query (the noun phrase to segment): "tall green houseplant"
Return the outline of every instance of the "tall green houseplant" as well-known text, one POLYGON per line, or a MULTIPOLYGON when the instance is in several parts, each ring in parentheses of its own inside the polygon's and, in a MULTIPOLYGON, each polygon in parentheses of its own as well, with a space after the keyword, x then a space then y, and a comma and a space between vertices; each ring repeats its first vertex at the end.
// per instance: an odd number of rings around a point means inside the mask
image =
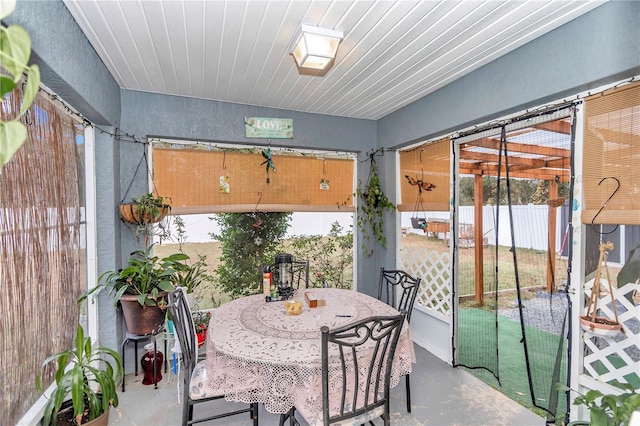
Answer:
MULTIPOLYGON (((116 386, 119 380, 123 380, 123 368, 121 359, 118 353, 110 348, 94 346, 89 336, 85 336, 83 328, 78 325, 73 349, 61 352, 47 357, 42 364, 42 370, 51 363, 56 363, 55 378, 56 387, 49 398, 45 408, 43 422, 45 426, 56 423, 56 418, 61 412, 68 413, 64 415, 69 420, 74 419, 74 424, 82 424, 104 415, 108 417, 108 413, 111 406, 118 407, 118 396, 116 390, 116 386), (67 405, 71 408, 65 409, 67 405)), ((42 375, 36 376, 36 387, 43 393, 42 375)))

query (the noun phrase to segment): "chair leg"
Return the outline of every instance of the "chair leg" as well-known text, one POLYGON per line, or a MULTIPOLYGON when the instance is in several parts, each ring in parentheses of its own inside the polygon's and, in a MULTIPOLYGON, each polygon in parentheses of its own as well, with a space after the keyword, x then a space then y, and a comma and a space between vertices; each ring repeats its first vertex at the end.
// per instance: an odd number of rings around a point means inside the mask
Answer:
POLYGON ((407 408, 407 412, 411 414, 411 401, 410 382, 410 374, 405 375, 406 381, 406 394, 407 408))
POLYGON ((299 425, 299 424, 295 418, 295 407, 292 407, 288 412, 280 415, 279 426, 284 426, 285 423, 288 418, 289 420, 289 425, 292 426, 299 425))
POLYGON ((186 415, 186 421, 184 421, 184 417, 183 415, 183 425, 185 425, 193 420, 193 405, 192 405, 190 400, 188 401, 183 401, 183 405, 184 404, 188 405, 184 411, 184 415, 185 415, 186 415))
POLYGON ((252 403, 251 406, 251 416, 253 420, 253 426, 258 426, 258 404, 256 403, 252 403))
POLYGON ((295 417, 295 407, 292 407, 290 411, 290 426, 294 426, 298 425, 298 423, 295 417))

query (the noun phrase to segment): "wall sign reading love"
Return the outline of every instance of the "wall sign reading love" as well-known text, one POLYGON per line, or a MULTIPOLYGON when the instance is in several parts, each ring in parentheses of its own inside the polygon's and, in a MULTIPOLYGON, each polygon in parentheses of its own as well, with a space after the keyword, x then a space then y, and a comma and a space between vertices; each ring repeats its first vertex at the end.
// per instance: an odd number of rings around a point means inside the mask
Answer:
POLYGON ((293 119, 281 118, 253 117, 244 117, 245 129, 245 134, 246 138, 270 138, 274 139, 278 138, 283 139, 293 139, 293 119))

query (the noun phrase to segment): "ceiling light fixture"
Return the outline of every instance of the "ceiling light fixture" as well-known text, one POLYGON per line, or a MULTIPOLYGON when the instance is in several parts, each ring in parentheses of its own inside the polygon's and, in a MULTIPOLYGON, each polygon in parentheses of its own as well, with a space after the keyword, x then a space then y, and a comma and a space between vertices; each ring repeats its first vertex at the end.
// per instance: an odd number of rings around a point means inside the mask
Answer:
POLYGON ((290 48, 290 52, 293 56, 299 68, 308 68, 322 70, 326 68, 335 58, 338 46, 343 38, 343 31, 330 30, 302 24, 294 39, 290 48))

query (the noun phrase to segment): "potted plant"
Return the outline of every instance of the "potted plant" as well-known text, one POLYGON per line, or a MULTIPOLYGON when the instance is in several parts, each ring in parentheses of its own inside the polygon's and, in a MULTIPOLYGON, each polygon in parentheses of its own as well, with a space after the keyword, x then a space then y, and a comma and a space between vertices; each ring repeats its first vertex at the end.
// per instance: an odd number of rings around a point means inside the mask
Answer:
POLYGON ((201 346, 206 341, 207 331, 211 315, 211 311, 195 311, 192 316, 194 323, 198 346, 201 346))
MULTIPOLYGON (((123 377, 123 369, 121 359, 118 353, 109 348, 92 345, 90 337, 85 337, 82 326, 78 325, 76 333, 74 349, 61 352, 47 357, 42 364, 42 370, 51 362, 56 361, 55 380, 56 387, 49 399, 45 408, 43 422, 44 426, 54 424, 62 418, 66 424, 94 424, 107 425, 110 406, 118 407, 118 397, 116 391, 116 385, 123 377)), ((36 376, 36 385, 39 391, 43 391, 41 373, 36 376)))
POLYGON ((174 282, 175 286, 179 286, 184 287, 191 307, 194 305, 194 292, 199 286, 206 282, 213 282, 213 277, 205 271, 207 266, 206 259, 206 255, 198 254, 198 260, 192 263, 187 263, 184 268, 177 271, 174 282))
POLYGON ((132 202, 128 203, 123 203, 119 205, 120 214, 125 222, 135 225, 144 226, 161 221, 171 211, 171 206, 165 202, 165 198, 161 196, 156 196, 152 193, 147 193, 136 198, 132 198, 132 202))
MULTIPOLYGON (((590 390, 584 395, 580 394, 573 402, 574 405, 584 405, 589 409, 590 417, 590 421, 582 420, 569 423, 573 426, 581 425, 604 426, 628 426, 630 418, 634 411, 640 409, 640 393, 637 393, 633 386, 627 383, 621 383, 617 381, 611 384, 625 392, 618 394, 604 394, 597 390, 590 390)), ((565 391, 573 390, 564 384, 558 384, 557 389, 565 391)))
POLYGON ((115 297, 116 302, 121 304, 127 328, 130 333, 139 335, 152 334, 161 329, 165 319, 167 301, 166 297, 168 292, 173 290, 177 280, 177 276, 188 268, 185 262, 190 257, 183 253, 175 253, 163 258, 153 255, 153 244, 146 249, 134 251, 129 258, 127 266, 117 271, 107 271, 100 276, 98 285, 84 294, 82 300, 90 295, 97 296, 102 290, 115 297))

